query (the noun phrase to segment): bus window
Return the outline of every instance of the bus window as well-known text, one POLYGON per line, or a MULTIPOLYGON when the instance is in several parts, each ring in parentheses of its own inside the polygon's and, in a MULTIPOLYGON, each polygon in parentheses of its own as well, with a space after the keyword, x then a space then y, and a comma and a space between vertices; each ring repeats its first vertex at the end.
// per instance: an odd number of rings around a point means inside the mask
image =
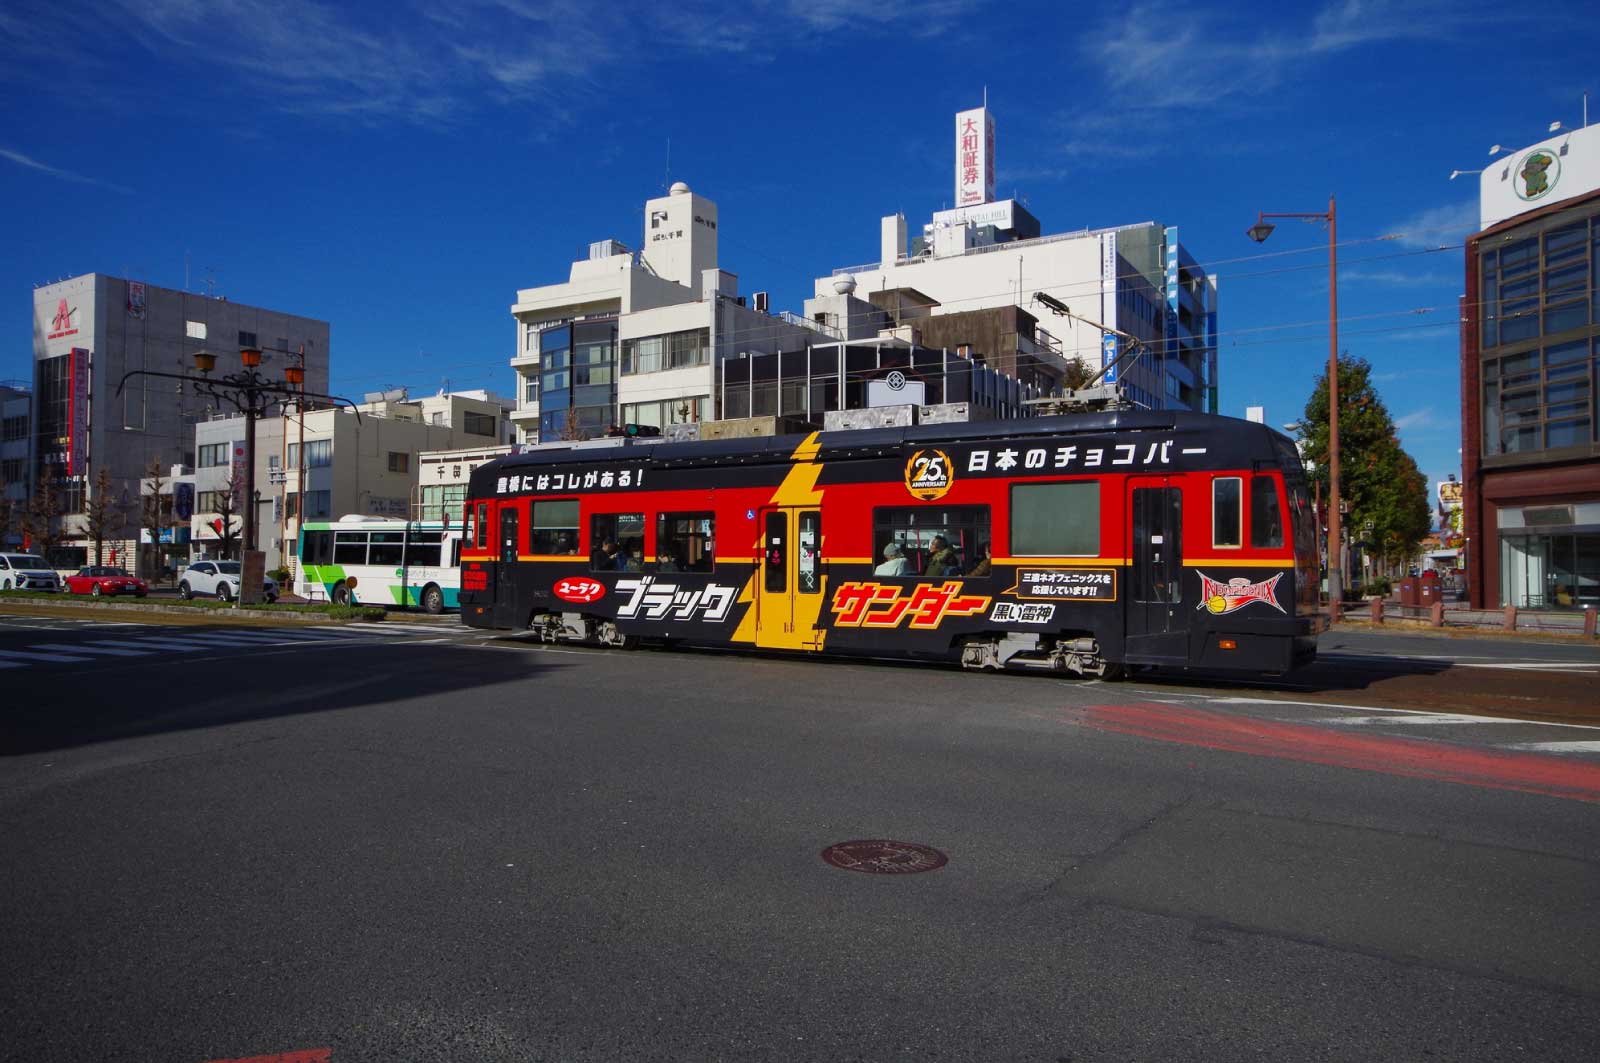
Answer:
POLYGON ((575 500, 536 501, 532 507, 532 527, 530 539, 530 551, 536 555, 578 555, 579 503, 575 500))
POLYGON ((1040 484, 1014 485, 1011 492, 1010 535, 1011 556, 1098 556, 1100 551, 1100 489, 1098 481, 1075 481, 1040 484))
POLYGON ((443 533, 439 531, 425 531, 413 529, 408 534, 405 546, 405 564, 409 567, 434 567, 440 565, 440 545, 443 533))
POLYGON ((1235 548, 1242 546, 1242 480, 1238 477, 1219 477, 1213 480, 1213 546, 1235 548))
POLYGON ((1279 548, 1284 545, 1282 521, 1277 486, 1273 478, 1264 474, 1252 477, 1251 490, 1251 546, 1259 548, 1279 548))
POLYGON ((692 513, 663 513, 658 515, 657 524, 656 550, 659 572, 712 572, 714 565, 714 547, 715 515, 710 512, 692 513))
POLYGON ((450 541, 451 552, 450 556, 449 567, 453 569, 460 569, 460 558, 463 540, 459 538, 452 538, 450 541))
POLYGON ((488 511, 489 507, 487 503, 478 503, 476 510, 476 520, 474 544, 476 548, 483 549, 487 547, 488 541, 488 511))
POLYGON ((303 564, 322 566, 332 564, 334 532, 325 530, 309 531, 304 533, 305 544, 301 560, 303 564))
POLYGON ((404 562, 404 532, 370 532, 370 544, 367 560, 367 564, 398 567, 404 562))
POLYGON ((340 565, 362 565, 366 563, 368 538, 368 532, 348 532, 343 531, 335 533, 333 563, 340 565))
MULTIPOLYGON (((645 515, 641 513, 624 514, 593 514, 590 528, 591 568, 637 572, 642 570, 644 546, 645 515), (607 549, 606 544, 612 544, 612 549, 607 549)), ((570 546, 553 552, 577 554, 575 532, 570 546)))

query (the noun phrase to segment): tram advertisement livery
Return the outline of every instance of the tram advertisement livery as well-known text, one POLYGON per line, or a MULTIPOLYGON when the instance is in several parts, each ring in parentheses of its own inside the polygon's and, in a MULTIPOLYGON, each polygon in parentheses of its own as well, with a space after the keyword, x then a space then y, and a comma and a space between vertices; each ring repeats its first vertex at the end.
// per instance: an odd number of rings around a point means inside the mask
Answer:
POLYGON ((1027 667, 1112 677, 1130 665, 1278 674, 1310 662, 1327 617, 1319 611, 1316 530, 1298 456, 1291 441, 1262 424, 1181 412, 1136 412, 686 443, 636 440, 550 445, 489 462, 475 470, 464 512, 461 590, 462 618, 475 626, 530 631, 545 639, 629 646, 647 640, 835 654, 957 660, 971 668, 1027 667))

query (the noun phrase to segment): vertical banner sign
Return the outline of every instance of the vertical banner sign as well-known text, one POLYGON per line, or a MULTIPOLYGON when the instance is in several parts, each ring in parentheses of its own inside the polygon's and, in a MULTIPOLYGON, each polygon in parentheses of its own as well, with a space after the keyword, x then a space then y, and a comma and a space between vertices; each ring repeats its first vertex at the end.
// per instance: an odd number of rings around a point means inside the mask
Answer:
POLYGON ((242 441, 232 444, 232 454, 230 484, 230 491, 234 498, 236 509, 247 502, 243 497, 244 486, 246 478, 245 471, 245 447, 242 441))
MULTIPOLYGON (((1101 323, 1112 328, 1119 327, 1117 319, 1118 260, 1116 234, 1112 232, 1101 235, 1102 250, 1101 281, 1101 323)), ((1118 369, 1112 368, 1118 355, 1118 342, 1115 334, 1108 332, 1103 335, 1102 346, 1102 367, 1106 369, 1103 380, 1104 384, 1116 384, 1118 379, 1118 369)))
POLYGON ((68 365, 69 391, 67 448, 67 476, 72 477, 84 475, 87 456, 90 352, 84 348, 70 348, 68 365))
POLYGON ((1155 405, 1159 408, 1167 408, 1170 404, 1168 393, 1167 371, 1170 364, 1179 359, 1182 348, 1179 336, 1179 298, 1178 227, 1165 227, 1164 232, 1165 254, 1164 279, 1166 306, 1164 336, 1167 341, 1164 345, 1158 386, 1163 390, 1155 405))
POLYGON ((146 316, 147 300, 146 285, 142 282, 129 281, 128 285, 127 310, 129 315, 142 321, 146 316))
POLYGON ((1207 309, 1205 320, 1207 353, 1206 358, 1207 377, 1205 383, 1207 394, 1206 412, 1214 414, 1218 412, 1218 397, 1217 356, 1218 338, 1217 305, 1217 277, 1211 274, 1207 279, 1207 309))
POLYGON ((955 130, 955 206, 960 207, 992 202, 994 198, 994 127, 992 118, 985 107, 957 113, 955 130))

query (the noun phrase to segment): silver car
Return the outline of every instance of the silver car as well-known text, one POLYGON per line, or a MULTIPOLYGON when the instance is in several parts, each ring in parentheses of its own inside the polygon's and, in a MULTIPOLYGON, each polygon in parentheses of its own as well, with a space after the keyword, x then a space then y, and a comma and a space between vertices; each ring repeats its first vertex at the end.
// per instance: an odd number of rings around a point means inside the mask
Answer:
MULTIPOLYGON (((223 601, 232 601, 239 596, 242 576, 240 561, 196 561, 185 571, 178 588, 182 598, 189 599, 198 596, 214 596, 223 601)), ((269 577, 263 579, 263 594, 267 603, 275 602, 279 594, 277 583, 269 577)))
POLYGON ((16 553, 0 553, 0 590, 33 590, 55 592, 61 591, 61 582, 58 575, 43 558, 37 555, 16 553))

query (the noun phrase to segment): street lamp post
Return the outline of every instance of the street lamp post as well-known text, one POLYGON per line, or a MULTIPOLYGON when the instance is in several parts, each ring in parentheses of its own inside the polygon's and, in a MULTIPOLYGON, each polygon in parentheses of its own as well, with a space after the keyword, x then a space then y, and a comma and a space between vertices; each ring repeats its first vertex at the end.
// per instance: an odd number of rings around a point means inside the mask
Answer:
POLYGON ((1343 573, 1342 522, 1340 508, 1340 463, 1338 417, 1338 334, 1336 204, 1331 194, 1327 212, 1277 213, 1258 212, 1257 222, 1247 230, 1248 237, 1259 243, 1264 242, 1276 228, 1265 219, 1278 218, 1321 220, 1327 223, 1329 236, 1330 342, 1328 373, 1329 433, 1329 494, 1327 543, 1330 614, 1337 621, 1342 611, 1343 573))
POLYGON ((175 379, 191 384, 196 394, 227 401, 245 417, 245 506, 244 549, 256 551, 258 514, 255 494, 255 450, 256 420, 276 406, 310 398, 348 407, 360 417, 354 403, 341 397, 304 391, 305 370, 302 362, 285 367, 283 381, 270 379, 260 371, 263 358, 260 348, 240 348, 241 371, 213 377, 218 357, 213 352, 202 350, 194 352, 193 361, 198 375, 139 370, 126 373, 117 387, 118 397, 129 378, 141 376, 175 379))

